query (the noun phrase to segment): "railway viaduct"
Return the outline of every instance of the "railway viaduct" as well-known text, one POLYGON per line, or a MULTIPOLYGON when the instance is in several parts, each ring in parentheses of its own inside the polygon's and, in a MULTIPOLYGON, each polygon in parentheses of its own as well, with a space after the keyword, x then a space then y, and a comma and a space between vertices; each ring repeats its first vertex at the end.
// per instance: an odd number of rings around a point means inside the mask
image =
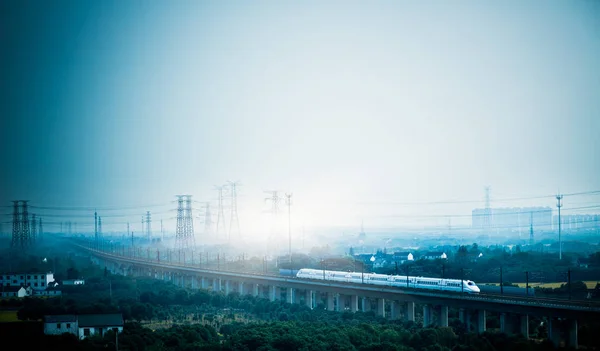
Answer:
POLYGON ((423 305, 423 326, 448 326, 449 306, 459 311, 459 318, 469 331, 476 331, 480 333, 486 331, 486 312, 500 313, 500 328, 503 333, 519 333, 529 338, 529 316, 547 317, 548 323, 548 337, 558 348, 562 343, 577 348, 578 344, 577 330, 579 321, 600 318, 600 305, 585 301, 576 301, 495 295, 472 295, 395 287, 376 286, 364 284, 301 279, 289 277, 204 269, 194 266, 124 256, 97 250, 75 244, 76 248, 90 254, 95 262, 116 274, 150 277, 170 281, 179 286, 195 289, 203 289, 227 293, 236 292, 270 299, 271 301, 284 300, 289 303, 304 304, 312 309, 321 301, 325 302, 326 309, 334 311, 375 311, 378 316, 415 321, 415 304, 423 305))

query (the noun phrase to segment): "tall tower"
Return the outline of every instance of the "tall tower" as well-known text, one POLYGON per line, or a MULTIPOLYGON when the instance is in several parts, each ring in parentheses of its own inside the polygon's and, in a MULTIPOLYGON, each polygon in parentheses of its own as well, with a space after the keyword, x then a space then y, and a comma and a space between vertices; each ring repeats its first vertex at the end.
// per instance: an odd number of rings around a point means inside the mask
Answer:
POLYGON ((533 212, 530 212, 530 231, 529 240, 529 244, 532 245, 534 244, 534 239, 533 222, 533 212))
POLYGON ((11 247, 15 248, 18 246, 23 246, 23 243, 21 229, 21 224, 19 208, 19 200, 13 202, 13 221, 12 236, 11 247))
POLYGON ((31 244, 33 244, 36 242, 37 238, 37 224, 36 215, 34 214, 32 214, 31 223, 31 244))
POLYGON ((38 234, 40 242, 43 241, 43 232, 42 219, 40 216, 39 221, 39 223, 38 234))
POLYGON ((185 234, 188 242, 187 245, 190 249, 195 247, 195 236, 193 222, 192 208, 192 204, 191 195, 185 195, 186 200, 185 217, 185 234))
POLYGON ((485 197, 484 218, 484 227, 486 231, 487 229, 488 240, 490 237, 490 235, 492 223, 492 213, 490 203, 490 186, 486 186, 485 189, 485 197))
POLYGON ((240 182, 234 182, 228 181, 231 189, 231 213, 230 224, 229 228, 228 241, 231 241, 232 230, 235 224, 237 231, 237 238, 241 237, 239 221, 237 209, 237 191, 236 189, 240 182))
POLYGON ((563 197, 563 195, 558 194, 557 196, 556 194, 558 213, 558 224, 559 244, 559 260, 562 260, 562 249, 561 230, 561 212, 560 210, 563 205, 562 205, 561 201, 563 197))
POLYGON ((224 187, 222 186, 215 186, 218 192, 218 208, 217 213, 216 234, 217 238, 219 238, 221 233, 220 230, 222 224, 223 232, 227 232, 225 221, 224 211, 223 204, 223 191, 224 187))
MULTIPOLYGON (((102 223, 100 215, 98 218, 98 237, 101 238, 102 238, 102 223)), ((69 223, 69 230, 71 230, 71 223, 69 223)))
POLYGON ((177 216, 176 237, 177 247, 180 249, 186 249, 194 247, 193 221, 192 217, 191 200, 191 195, 177 195, 178 201, 177 216), (184 203, 184 197, 185 199, 185 206, 184 203))
POLYGON ((98 218, 97 213, 95 210, 94 217, 94 231, 95 235, 94 236, 96 244, 97 246, 98 244, 98 218))
POLYGON ((146 225, 146 232, 147 240, 150 241, 151 241, 152 236, 151 227, 151 215, 150 211, 147 211, 146 213, 146 217, 145 221, 146 225))
POLYGON ((27 201, 22 201, 21 225, 22 244, 23 246, 27 246, 31 244, 31 238, 29 218, 28 211, 28 206, 27 201))

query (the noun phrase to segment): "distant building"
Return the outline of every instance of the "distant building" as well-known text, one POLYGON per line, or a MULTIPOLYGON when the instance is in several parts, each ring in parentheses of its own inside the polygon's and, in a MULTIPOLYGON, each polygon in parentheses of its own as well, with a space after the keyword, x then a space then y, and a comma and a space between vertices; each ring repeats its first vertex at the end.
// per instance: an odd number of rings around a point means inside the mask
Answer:
POLYGON ((122 314, 92 314, 88 315, 78 315, 78 335, 81 340, 88 336, 97 334, 101 336, 108 331, 122 332, 124 324, 122 314))
POLYGON ((422 257, 425 259, 431 260, 438 259, 447 259, 447 257, 446 253, 442 252, 428 252, 422 257))
POLYGON ((20 298, 24 297, 29 296, 27 289, 23 287, 17 286, 2 286, 0 289, 1 297, 6 298, 20 298))
POLYGON ((124 323, 122 314, 89 314, 87 315, 50 315, 44 316, 44 333, 47 335, 59 335, 65 333, 70 333, 77 336, 80 340, 92 335, 103 335, 109 331, 122 332, 124 323))
POLYGON ((79 285, 83 285, 85 284, 85 280, 81 279, 73 279, 69 280, 64 280, 62 281, 62 285, 67 286, 79 285))
POLYGON ((48 273, 0 273, 0 286, 15 286, 19 287, 22 286, 26 287, 30 286, 35 290, 45 290, 49 283, 54 282, 54 277, 52 272, 48 273))
POLYGON ((64 333, 70 333, 74 335, 78 335, 78 321, 76 315, 48 315, 44 317, 44 334, 49 335, 60 335, 64 333))

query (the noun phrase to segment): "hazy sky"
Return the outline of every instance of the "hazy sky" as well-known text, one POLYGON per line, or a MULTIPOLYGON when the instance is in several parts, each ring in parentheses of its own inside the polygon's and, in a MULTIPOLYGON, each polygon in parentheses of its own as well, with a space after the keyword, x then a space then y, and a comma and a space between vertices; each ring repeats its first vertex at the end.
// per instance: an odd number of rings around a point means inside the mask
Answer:
MULTIPOLYGON (((400 221, 377 217, 403 213, 468 214, 477 203, 437 207, 395 207, 358 204, 362 202, 426 202, 444 200, 483 200, 485 184, 492 186, 492 198, 523 197, 600 189, 600 2, 596 1, 515 1, 90 1, 2 1, 0 7, 0 137, 1 163, 0 204, 9 206, 12 199, 28 199, 37 206, 141 207, 129 212, 136 223, 149 204, 164 204, 164 209, 175 208, 174 194, 191 194, 199 201, 215 200, 214 185, 230 180, 241 180, 239 208, 243 232, 264 228, 265 189, 294 192, 295 225, 350 225, 392 225, 400 221)), ((554 205, 550 199, 503 205, 554 205)), ((600 204, 600 195, 572 201, 600 204)), ((170 218, 174 212, 154 217, 170 218)))

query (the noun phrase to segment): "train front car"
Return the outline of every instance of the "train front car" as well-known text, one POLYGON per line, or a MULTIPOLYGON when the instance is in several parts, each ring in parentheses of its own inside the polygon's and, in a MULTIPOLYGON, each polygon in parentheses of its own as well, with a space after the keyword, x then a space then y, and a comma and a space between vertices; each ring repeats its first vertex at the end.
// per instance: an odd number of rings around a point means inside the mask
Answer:
POLYGON ((472 294, 478 294, 480 293, 480 289, 473 281, 467 280, 465 281, 463 281, 464 292, 472 294))

